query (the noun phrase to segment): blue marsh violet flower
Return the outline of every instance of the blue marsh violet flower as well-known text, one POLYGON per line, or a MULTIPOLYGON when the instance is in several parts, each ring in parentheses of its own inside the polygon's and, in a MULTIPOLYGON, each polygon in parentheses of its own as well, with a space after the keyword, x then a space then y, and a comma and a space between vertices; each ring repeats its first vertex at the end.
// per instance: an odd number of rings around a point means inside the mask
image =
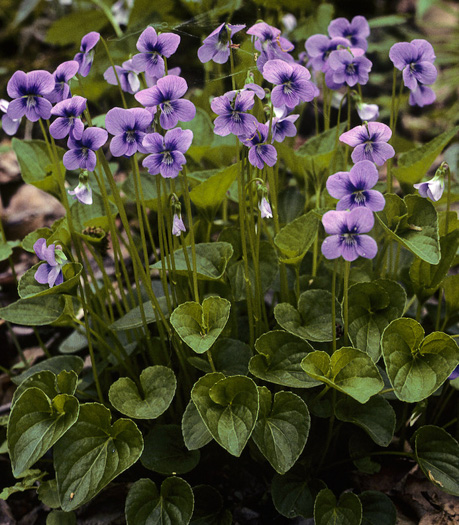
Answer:
POLYGON ((378 105, 374 104, 368 104, 358 101, 356 104, 357 114, 358 112, 359 118, 363 121, 371 121, 376 119, 379 115, 379 109, 378 105))
POLYGON ((159 77, 163 77, 165 73, 165 65, 162 56, 169 58, 177 49, 180 42, 180 37, 173 33, 163 33, 158 35, 153 27, 147 27, 140 36, 137 42, 136 46, 140 53, 133 56, 132 61, 133 66, 138 70, 146 73, 151 76, 159 77))
POLYGON ((172 230, 172 234, 175 236, 180 236, 182 232, 186 232, 186 228, 182 219, 181 214, 174 213, 173 217, 172 230))
POLYGON ((203 64, 211 60, 220 64, 226 63, 229 58, 230 54, 231 37, 236 33, 246 27, 245 24, 241 25, 222 24, 218 27, 207 37, 203 41, 203 45, 199 48, 197 53, 199 59, 203 64))
POLYGON ((33 248, 39 259, 45 262, 39 266, 34 276, 36 281, 41 284, 48 284, 50 288, 63 283, 63 275, 62 268, 67 259, 60 245, 56 246, 53 244, 47 247, 46 238, 40 238, 34 243, 33 248))
POLYGON ((68 84, 71 79, 76 75, 79 69, 79 62, 72 60, 63 63, 58 66, 53 74, 55 82, 55 86, 53 90, 46 98, 53 104, 57 103, 70 97, 70 88, 68 84))
POLYGON ((84 129, 84 125, 79 117, 82 115, 86 107, 87 100, 80 96, 73 96, 75 97, 58 102, 52 109, 51 114, 57 116, 50 126, 49 130, 52 137, 56 139, 61 139, 69 135, 70 135, 76 139, 81 139, 84 129))
POLYGON ((196 109, 194 105, 191 101, 181 98, 186 92, 188 88, 186 81, 181 77, 173 75, 168 75, 158 79, 157 84, 154 86, 140 91, 134 95, 137 101, 146 107, 156 106, 160 108, 161 112, 160 117, 160 124, 163 129, 168 130, 174 128, 179 121, 184 122, 191 121, 194 117, 196 113, 196 109))
POLYGON ((405 86, 411 90, 415 90, 418 83, 430 85, 435 82, 437 75, 437 71, 433 63, 436 57, 432 45, 424 39, 414 39, 411 43, 405 42, 396 43, 391 48, 389 52, 389 56, 395 67, 403 72, 403 78, 405 86))
POLYGON ((361 206, 350 211, 328 211, 322 218, 322 222, 326 232, 331 235, 323 241, 321 249, 323 255, 328 259, 334 259, 341 256, 348 261, 353 261, 360 256, 370 259, 374 258, 377 252, 377 245, 375 240, 371 237, 363 234, 368 232, 373 228, 374 222, 374 217, 372 212, 367 208, 361 206))
POLYGON ((12 119, 8 117, 7 113, 9 102, 4 99, 0 99, 0 111, 5 113, 2 117, 2 128, 5 133, 11 136, 15 135, 21 123, 22 118, 16 119, 12 119))
POLYGON ((364 160, 369 160, 380 166, 384 164, 387 160, 395 155, 395 151, 393 147, 387 143, 392 134, 391 130, 386 124, 375 122, 371 122, 356 127, 342 134, 339 138, 340 141, 354 148, 351 156, 354 163, 364 160))
POLYGON ((268 125, 259 123, 257 130, 251 137, 240 137, 240 138, 244 145, 250 148, 249 150, 248 159, 251 164, 262 170, 265 164, 271 167, 277 162, 277 152, 274 146, 267 144, 269 129, 268 125))
POLYGON ((336 86, 342 86, 345 84, 352 87, 357 84, 364 85, 368 82, 369 77, 369 73, 372 67, 372 62, 362 54, 365 52, 360 48, 352 48, 351 50, 343 49, 339 49, 331 52, 327 63, 329 67, 326 72, 326 85, 332 89, 336 89, 336 86))
POLYGON ((267 80, 275 85, 272 91, 271 97, 274 107, 280 107, 285 106, 291 109, 298 105, 302 101, 310 102, 314 98, 316 91, 312 82, 308 80, 312 77, 305 67, 295 63, 290 64, 281 60, 275 59, 266 62, 263 69, 263 77, 267 80))
POLYGON ((425 198, 429 198, 433 201, 439 201, 442 197, 445 185, 444 176, 444 172, 438 169, 436 175, 430 180, 425 182, 419 183, 413 185, 418 191, 420 195, 425 198))
POLYGON ((272 140, 277 142, 281 142, 287 137, 293 137, 297 135, 297 130, 294 123, 299 117, 298 113, 292 115, 288 115, 284 117, 274 117, 272 120, 272 140))
POLYGON ((93 202, 92 189, 87 182, 80 181, 78 185, 76 186, 74 190, 68 190, 68 194, 73 196, 74 199, 83 204, 87 205, 91 205, 93 202))
POLYGON ((288 62, 294 62, 293 57, 288 53, 294 49, 294 45, 288 40, 281 36, 281 31, 278 29, 263 22, 255 24, 247 30, 247 34, 255 37, 254 47, 261 52, 257 60, 257 68, 262 72, 265 64, 268 60, 279 59, 288 62))
POLYGON ((345 38, 350 42, 350 46, 360 48, 366 51, 368 46, 367 38, 370 34, 370 30, 368 22, 364 16, 355 16, 350 23, 346 18, 337 18, 330 23, 328 27, 328 32, 331 38, 341 37, 345 38))
POLYGON ((453 380, 458 378, 459 376, 459 364, 450 375, 448 378, 449 380, 453 380))
POLYGON ((311 66, 314 71, 319 71, 326 72, 326 64, 330 54, 332 51, 337 50, 338 46, 344 46, 345 48, 349 47, 349 43, 347 39, 342 37, 330 38, 327 35, 317 34, 308 38, 305 43, 305 48, 309 59, 308 67, 311 66))
POLYGON ((124 156, 131 156, 137 152, 147 153, 142 144, 146 131, 152 121, 152 114, 144 108, 133 108, 129 109, 117 108, 113 108, 107 112, 105 120, 105 125, 108 132, 114 136, 111 141, 110 146, 110 150, 113 156, 117 157, 124 156))
POLYGON ((95 151, 104 145, 108 139, 108 135, 107 131, 101 128, 91 127, 84 130, 80 139, 77 139, 70 135, 67 144, 69 151, 66 152, 63 157, 63 164, 68 170, 81 169, 85 169, 89 171, 94 171, 97 163, 95 151))
POLYGON ((94 58, 94 48, 98 43, 100 38, 100 34, 96 32, 91 32, 82 37, 80 48, 80 52, 75 55, 74 60, 79 63, 79 69, 78 73, 83 77, 86 77, 89 73, 91 69, 94 58))
POLYGON ((165 178, 173 178, 177 177, 186 161, 184 154, 190 146, 193 138, 193 132, 190 130, 182 130, 180 127, 167 131, 164 137, 157 133, 147 134, 143 141, 143 146, 146 152, 151 153, 143 161, 142 165, 147 168, 149 173, 153 175, 160 174, 165 178))
POLYGON ((259 209, 261 213, 261 218, 272 218, 273 216, 271 207, 266 197, 263 196, 261 200, 259 201, 258 206, 259 209))
POLYGON ((222 96, 216 97, 211 101, 211 110, 218 115, 214 122, 214 133, 221 136, 225 136, 231 133, 237 136, 251 136, 256 132, 258 121, 253 115, 247 113, 254 105, 254 91, 249 90, 245 90, 241 92, 235 91, 231 91, 222 96))
POLYGON ((140 90, 140 84, 139 73, 141 73, 141 69, 136 68, 133 64, 132 58, 122 63, 122 66, 115 65, 116 75, 112 65, 105 71, 103 76, 107 83, 114 85, 118 84, 116 76, 117 75, 120 83, 121 89, 125 92, 133 94, 140 90))
POLYGON ((435 92, 430 88, 424 84, 418 83, 416 88, 414 90, 410 90, 409 103, 412 106, 416 106, 423 107, 431 104, 435 101, 436 97, 435 92))
POLYGON ((385 205, 385 200, 382 194, 378 191, 370 189, 378 182, 378 172, 374 164, 368 160, 364 160, 356 163, 349 172, 338 172, 328 178, 326 184, 327 190, 332 197, 339 199, 336 208, 339 211, 361 207, 365 207, 374 212, 383 210, 385 205))
POLYGON ((8 105, 7 114, 10 119, 17 120, 24 116, 30 121, 35 122, 41 118, 46 120, 50 118, 52 106, 50 102, 45 97, 51 93, 55 86, 55 81, 52 74, 43 70, 37 70, 26 73, 19 70, 14 73, 7 85, 7 91, 9 96, 13 99, 8 105))

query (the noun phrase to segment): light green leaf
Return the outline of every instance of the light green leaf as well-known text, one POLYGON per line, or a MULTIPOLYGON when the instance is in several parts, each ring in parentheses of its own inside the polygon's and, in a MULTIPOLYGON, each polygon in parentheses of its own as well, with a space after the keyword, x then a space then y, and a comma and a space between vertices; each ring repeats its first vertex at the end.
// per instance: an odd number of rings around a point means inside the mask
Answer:
POLYGON ((76 515, 72 512, 67 512, 59 510, 54 510, 48 514, 46 521, 46 525, 77 525, 76 515))
POLYGON ((308 437, 310 425, 310 418, 308 408, 301 398, 291 392, 277 392, 273 398, 268 388, 259 386, 260 404, 259 416, 252 435, 254 441, 261 452, 268 460, 273 468, 280 474, 285 474, 296 462, 303 450, 308 437))
POLYGON ((127 525, 159 525, 174 524, 187 525, 190 521, 193 511, 194 503, 194 499, 192 490, 188 483, 182 479, 177 477, 169 477, 163 481, 159 492, 154 482, 149 479, 140 479, 133 484, 128 493, 125 512, 127 525))
POLYGON ((184 474, 194 469, 200 461, 200 452, 197 450, 189 450, 185 446, 181 431, 179 425, 155 425, 148 433, 145 438, 145 446, 141 458, 142 465, 146 468, 164 475, 179 474, 184 474))
POLYGON ((142 435, 133 421, 126 419, 118 419, 112 426, 110 423, 111 415, 108 409, 97 403, 88 403, 80 406, 80 413, 77 421, 57 443, 54 449, 54 463, 60 500, 62 509, 66 511, 74 510, 90 500, 111 481, 137 461, 142 453, 143 447, 142 435))
POLYGON ((387 495, 378 491, 364 491, 359 496, 362 506, 363 513, 362 518, 362 525, 395 525, 397 518, 395 506, 387 495))
MULTIPOLYGON (((196 253, 196 271, 198 279, 205 280, 217 280, 222 278, 225 272, 227 265, 233 254, 233 249, 230 243, 224 242, 213 242, 211 243, 200 243, 195 245, 196 253)), ((183 248, 174 252, 175 266, 175 271, 180 275, 189 276, 188 268, 183 248)), ((149 267, 159 270, 162 270, 162 262, 159 261, 149 267)), ((188 259, 192 266, 192 259, 191 246, 187 246, 188 259)))
POLYGON ((365 404, 361 404, 348 397, 339 400, 335 408, 335 414, 338 420, 356 424, 364 430, 371 438, 374 442, 380 446, 387 447, 391 442, 395 430, 396 418, 394 410, 388 401, 379 395, 370 398, 365 404))
POLYGON ((57 375, 48 370, 43 370, 41 371, 37 371, 22 381, 14 393, 12 401, 12 406, 13 406, 21 394, 28 388, 39 388, 43 392, 51 399, 52 399, 59 394, 66 394, 73 395, 76 389, 76 385, 78 377, 76 373, 73 370, 68 372, 64 370, 57 375))
MULTIPOLYGON (((287 303, 279 303, 275 308, 274 313, 276 320, 283 329, 290 333, 306 340, 322 342, 333 340, 331 307, 332 303, 332 294, 325 290, 314 289, 303 292, 300 296, 297 309, 287 303)), ((341 323, 340 305, 335 298, 336 318, 336 322, 341 323)))
POLYGON ((170 322, 182 340, 198 354, 206 352, 215 342, 225 327, 229 317, 231 305, 229 301, 223 298, 211 296, 204 299, 202 306, 195 302, 187 302, 180 305, 172 312, 170 322))
POLYGON ((53 446, 77 420, 79 409, 79 403, 75 397, 64 394, 58 395, 51 399, 40 389, 33 387, 24 391, 17 400, 10 414, 7 437, 8 441, 8 447, 12 464, 13 473, 16 477, 29 468, 53 446))
POLYGON ((424 338, 424 330, 418 322, 409 318, 401 318, 393 321, 385 330, 382 339, 382 350, 388 376, 395 393, 400 400, 413 403, 426 399, 445 382, 459 362, 459 348, 453 338, 442 332, 433 332, 424 338))
POLYGON ((314 519, 316 525, 360 525, 362 518, 362 506, 358 496, 350 492, 342 494, 338 502, 333 492, 329 489, 322 489, 316 497, 314 508, 314 519))
POLYGON ((116 409, 123 414, 135 419, 155 419, 167 410, 175 394, 176 386, 176 380, 174 372, 168 367, 159 365, 149 367, 143 370, 140 375, 140 384, 143 392, 140 394, 136 384, 128 377, 119 378, 116 382, 111 385, 109 392, 109 400, 116 409))
POLYGON ((301 361, 306 355, 314 350, 310 344, 303 340, 287 332, 276 330, 265 333, 259 337, 255 343, 255 348, 258 354, 252 357, 249 364, 249 370, 257 378, 273 383, 294 388, 310 388, 318 385, 321 382, 314 380, 307 375, 301 367, 301 361))
POLYGON ((362 404, 367 402, 369 398, 376 394, 384 387, 384 383, 376 366, 368 355, 360 350, 349 347, 342 347, 333 353, 331 357, 325 351, 316 351, 309 354, 304 358, 301 364, 303 370, 315 379, 321 381, 327 385, 336 389, 352 397, 362 404))
POLYGON ((257 419, 259 404, 257 387, 252 380, 244 376, 233 376, 226 378, 222 373, 212 373, 201 377, 194 385, 191 394, 191 398, 207 428, 215 440, 232 455, 240 456, 253 430, 257 419))
POLYGON ((13 248, 17 247, 21 245, 20 241, 5 241, 7 242, 0 241, 0 262, 6 260, 11 256, 13 252, 13 248))
POLYGON ((314 241, 318 231, 320 220, 313 210, 299 217, 282 228, 277 234, 274 239, 274 243, 283 255, 281 262, 289 264, 298 264, 302 260, 314 241))
POLYGON ((0 493, 0 500, 7 500, 9 496, 18 492, 23 492, 27 490, 37 490, 37 483, 48 473, 39 471, 38 469, 32 469, 28 470, 17 477, 24 478, 13 486, 9 487, 4 487, 0 493))
POLYGON ((10 304, 6 307, 0 308, 0 318, 4 319, 12 323, 27 326, 39 326, 48 325, 57 322, 65 316, 66 296, 59 294, 54 294, 41 297, 30 297, 22 299, 10 304))
POLYGON ((446 277, 444 281, 444 290, 446 306, 446 311, 449 317, 453 315, 459 310, 459 274, 455 274, 446 277))
POLYGON ((191 201, 197 206, 197 208, 205 210, 213 215, 217 208, 222 202, 226 198, 226 194, 229 188, 237 176, 240 165, 238 164, 234 164, 219 171, 203 182, 194 187, 191 191, 190 194, 191 201))
POLYGON ((84 35, 91 31, 100 31, 108 22, 104 14, 101 10, 86 10, 78 9, 78 11, 72 12, 55 20, 49 28, 46 35, 46 42, 60 46, 64 46, 70 44, 80 45, 80 41, 84 35))
POLYGON ((195 450, 203 447, 211 441, 212 441, 212 436, 207 428, 198 411, 195 404, 190 400, 186 408, 182 418, 182 433, 185 445, 190 450, 195 450))
POLYGON ((441 428, 431 425, 424 426, 417 430, 414 436, 415 442, 415 451, 416 459, 420 467, 428 479, 437 487, 446 492, 455 496, 459 496, 459 443, 447 432, 441 428))
MULTIPOLYGON (((110 325, 111 330, 122 331, 141 327, 143 324, 139 306, 136 306, 119 319, 110 325)), ((147 324, 156 323, 155 308, 150 300, 143 303, 143 307, 146 321, 147 324)), ((164 316, 168 319, 169 315, 166 297, 165 296, 157 297, 159 306, 164 316)))
POLYGON ((57 484, 55 479, 45 481, 41 482, 37 490, 38 499, 45 505, 51 508, 56 509, 60 507, 60 503, 58 494, 57 489, 57 484))
POLYGON ((64 293, 69 294, 73 293, 78 285, 83 267, 80 263, 66 263, 63 268, 64 283, 51 287, 47 284, 40 284, 35 279, 35 274, 41 264, 47 264, 45 263, 38 263, 25 272, 25 274, 20 278, 18 286, 18 293, 21 298, 40 297, 45 295, 60 294, 64 293))

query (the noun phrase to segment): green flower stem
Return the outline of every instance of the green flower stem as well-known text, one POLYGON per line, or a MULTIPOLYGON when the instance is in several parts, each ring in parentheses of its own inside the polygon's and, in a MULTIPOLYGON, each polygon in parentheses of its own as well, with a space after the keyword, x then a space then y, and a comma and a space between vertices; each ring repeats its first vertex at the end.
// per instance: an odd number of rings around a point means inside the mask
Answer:
POLYGON ((333 338, 332 343, 333 352, 335 352, 337 348, 336 333, 336 306, 335 302, 336 294, 336 283, 337 263, 337 259, 335 259, 334 262, 332 278, 332 290, 331 288, 332 295, 332 334, 333 338))
POLYGON ((211 367, 212 372, 217 372, 217 370, 214 363, 211 353, 210 348, 206 353, 209 363, 211 367))
POLYGON ((443 292, 443 288, 441 285, 438 292, 438 299, 437 312, 435 326, 435 331, 438 331, 440 327, 441 316, 442 306, 443 292))
POLYGON ((344 283, 343 302, 344 306, 343 310, 344 322, 344 341, 346 345, 349 344, 348 331, 349 320, 348 311, 348 295, 349 283, 350 265, 350 261, 344 261, 344 283))
POLYGON ((128 108, 126 100, 121 85, 118 74, 116 69, 115 64, 109 51, 109 49, 105 39, 101 36, 100 39, 104 47, 111 66, 113 70, 117 83, 122 101, 123 106, 126 110, 128 108))
POLYGON ((190 261, 187 248, 187 245, 184 239, 182 233, 179 237, 180 241, 183 251, 189 277, 188 282, 190 292, 193 296, 193 270, 190 261))
MULTIPOLYGON (((236 90, 236 89, 235 68, 233 50, 232 46, 231 45, 229 46, 230 52, 230 71, 232 86, 232 91, 236 90)), ((227 26, 226 27, 230 44, 231 42, 231 29, 227 26)))
MULTIPOLYGON (((167 259, 170 270, 170 280, 171 284, 172 298, 174 306, 178 305, 177 294, 177 278, 175 261, 174 250, 174 245, 172 231, 172 223, 171 210, 168 206, 164 211, 164 218, 166 222, 165 238, 166 246, 167 259)), ((167 190, 165 179, 161 176, 161 183, 163 191, 166 196, 167 190)))
POLYGON ((110 8, 103 0, 90 0, 95 6, 99 7, 105 15, 112 26, 115 32, 117 37, 120 38, 124 35, 110 8))
MULTIPOLYGON (((312 277, 315 277, 317 274, 318 265, 319 247, 319 234, 317 233, 314 239, 313 246, 313 251, 312 272, 312 277)), ((316 183, 316 188, 315 208, 319 210, 321 203, 321 185, 318 180, 316 183)))
POLYGON ((40 348, 42 349, 47 358, 51 358, 52 356, 48 349, 44 343, 41 337, 37 328, 35 327, 33 327, 33 331, 38 343, 39 343, 40 348))
POLYGON ((12 340, 15 347, 18 353, 20 358, 24 365, 26 369, 30 368, 30 365, 26 358, 24 353, 18 340, 12 328, 11 324, 7 321, 5 321, 12 340))
POLYGON ((295 277, 295 294, 297 303, 298 303, 300 295, 300 270, 301 260, 300 262, 294 265, 295 277))
POLYGON ((190 198, 189 191, 188 183, 186 166, 183 166, 182 172, 183 180, 183 193, 184 197, 188 223, 191 249, 192 260, 193 270, 193 288, 195 300, 198 303, 200 303, 199 298, 199 292, 197 274, 197 270, 196 253, 194 231, 190 198))
POLYGON ((136 208, 139 225, 140 236, 141 240, 141 244, 144 257, 144 265, 147 272, 149 267, 149 262, 148 249, 146 243, 146 238, 144 224, 144 205, 142 201, 139 188, 141 184, 140 179, 140 175, 136 153, 131 158, 132 171, 134 175, 133 179, 136 199, 136 208))
POLYGON ((446 233, 445 231, 446 236, 448 234, 449 226, 449 215, 451 204, 451 171, 449 167, 448 166, 447 173, 448 173, 447 180, 447 197, 446 212, 445 227, 446 233))
POLYGON ((421 322, 422 312, 422 306, 423 306, 422 302, 418 299, 418 301, 416 313, 416 320, 417 322, 421 322))

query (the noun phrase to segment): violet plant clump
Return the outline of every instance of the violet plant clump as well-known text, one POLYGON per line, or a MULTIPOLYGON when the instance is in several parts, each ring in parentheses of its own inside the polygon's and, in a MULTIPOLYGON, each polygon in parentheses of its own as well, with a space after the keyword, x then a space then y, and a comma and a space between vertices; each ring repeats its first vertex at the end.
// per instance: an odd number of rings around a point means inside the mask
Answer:
MULTIPOLYGON (((203 39, 181 39, 185 24, 156 24, 143 30, 128 24, 140 14, 133 3, 119 4, 105 11, 117 35, 108 39, 93 30, 83 37, 75 59, 61 63, 52 74, 44 70, 13 72, 6 88, 10 100, 1 100, 3 131, 14 135, 26 118, 29 138, 12 142, 25 180, 59 199, 66 214, 51 225, 29 233, 20 244, 41 261, 18 277, 18 300, 0 308, 0 318, 10 323, 34 327, 35 333, 57 333, 43 348, 43 359, 13 379, 18 386, 9 409, 6 438, 12 473, 19 480, 29 475, 41 501, 73 516, 113 482, 124 488, 126 525, 240 522, 245 486, 234 488, 240 478, 254 479, 259 524, 301 517, 325 525, 331 514, 347 525, 373 522, 373 508, 384 508, 381 525, 396 525, 396 509, 389 492, 357 489, 347 480, 383 465, 389 472, 395 458, 404 458, 394 471, 403 480, 416 467, 436 489, 459 496, 457 384, 459 364, 457 280, 458 223, 455 202, 453 162, 432 166, 459 129, 446 129, 424 145, 401 139, 404 104, 426 106, 435 102, 435 51, 425 39, 398 43, 374 56, 368 20, 363 15, 326 21, 327 34, 313 34, 303 43, 302 19, 283 17, 289 36, 262 19, 247 25, 209 16, 196 27, 203 39), (392 89, 388 83, 383 63, 394 66, 392 89), (369 98, 378 83, 378 98, 369 98)), ((13 268, 12 245, 3 234, 2 249, 13 268)))

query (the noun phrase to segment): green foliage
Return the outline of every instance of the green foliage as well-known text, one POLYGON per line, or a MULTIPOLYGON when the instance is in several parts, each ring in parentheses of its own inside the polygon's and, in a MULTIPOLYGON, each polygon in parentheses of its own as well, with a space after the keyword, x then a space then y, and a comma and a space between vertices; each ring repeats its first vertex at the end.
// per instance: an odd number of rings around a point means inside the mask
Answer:
POLYGON ((362 505, 359 499, 355 494, 348 492, 341 495, 338 502, 333 492, 329 489, 323 489, 316 497, 314 508, 314 520, 317 525, 331 525, 333 524, 360 525, 362 518, 362 505))

